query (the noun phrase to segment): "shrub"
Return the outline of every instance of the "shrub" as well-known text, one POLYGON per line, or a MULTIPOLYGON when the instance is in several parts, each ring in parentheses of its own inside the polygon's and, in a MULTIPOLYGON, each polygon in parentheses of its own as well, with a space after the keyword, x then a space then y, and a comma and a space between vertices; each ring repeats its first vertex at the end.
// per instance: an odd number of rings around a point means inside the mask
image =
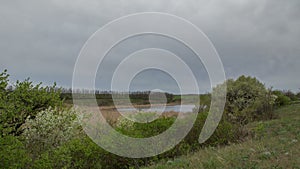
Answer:
MULTIPOLYGON (((236 141, 237 126, 229 122, 224 118, 222 118, 222 119, 218 125, 218 126, 212 136, 204 143, 200 146, 207 146, 207 145, 211 146, 228 144, 230 142, 236 141)), ((193 149, 197 149, 198 146, 199 148, 199 144, 198 139, 208 115, 208 112, 202 112, 198 114, 197 118, 193 127, 186 137, 185 136, 184 142, 185 142, 193 147, 193 149)))
POLYGON ((25 122, 28 117, 35 118, 36 114, 40 111, 44 110, 50 107, 61 107, 62 103, 60 99, 60 93, 57 91, 55 83, 52 87, 42 87, 41 84, 33 85, 33 83, 28 79, 22 82, 17 81, 15 85, 13 90, 6 90, 9 81, 8 77, 10 76, 5 71, 0 74, 0 136, 10 135, 14 135, 18 136, 24 131, 20 128, 25 122))
POLYGON ((13 169, 22 168, 26 168, 26 167, 29 163, 31 161, 24 146, 21 141, 19 141, 16 137, 10 136, 0 137, 0 168, 13 169))
POLYGON ((274 93, 272 94, 276 95, 275 105, 280 106, 289 105, 291 103, 291 99, 282 92, 277 90, 272 92, 274 93))
MULTIPOLYGON (((56 149, 50 149, 49 151, 43 152, 43 154, 36 160, 35 161, 33 165, 33 168, 83 168, 94 168, 92 167, 88 167, 100 161, 99 159, 94 159, 96 158, 98 153, 94 150, 100 148, 93 145, 92 142, 85 140, 80 140, 76 139, 69 142, 63 143, 65 144, 56 149)), ((100 165, 99 168, 101 168, 100 165)))
POLYGON ((122 169, 128 168, 135 165, 135 159, 123 158, 105 151, 86 136, 79 139, 75 139, 68 142, 56 149, 50 150, 42 154, 39 159, 34 162, 33 168, 68 168, 72 169, 77 168, 87 168, 96 169, 100 168, 113 169, 118 168, 122 169))
MULTIPOLYGON (((154 136, 159 134, 163 132, 169 128, 173 123, 176 119, 173 117, 162 117, 148 123, 138 123, 127 119, 123 117, 120 117, 115 127, 117 131, 121 132, 123 134, 133 137, 140 138, 144 138, 154 136)), ((155 115, 151 113, 147 114, 141 113, 142 114, 137 114, 133 117, 131 118, 135 119, 136 117, 136 119, 151 118, 155 115)))
MULTIPOLYGON (((254 120, 259 120, 263 119, 272 118, 273 110, 272 106, 274 103, 275 98, 269 90, 260 82, 255 78, 242 76, 235 80, 229 79, 226 83, 227 87, 227 91, 225 108, 225 112, 226 118, 232 122, 237 123, 241 125, 244 125, 254 120)), ((219 88, 217 86, 213 92, 219 88)))
POLYGON ((49 109, 42 111, 38 112, 35 118, 31 119, 29 116, 26 121, 23 127, 25 128, 24 133, 21 135, 25 137, 26 146, 33 156, 33 158, 37 157, 41 153, 46 151, 57 147, 65 143, 74 138, 78 137, 81 132, 80 121, 81 120, 76 117, 76 113, 73 109, 61 110, 49 108, 49 109))

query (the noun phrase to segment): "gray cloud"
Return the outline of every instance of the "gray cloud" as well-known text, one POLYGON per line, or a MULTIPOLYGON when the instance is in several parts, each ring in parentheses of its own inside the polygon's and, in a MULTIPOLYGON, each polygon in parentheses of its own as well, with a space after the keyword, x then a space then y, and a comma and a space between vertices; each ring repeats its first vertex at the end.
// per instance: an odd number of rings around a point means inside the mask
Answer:
MULTIPOLYGON (((300 68, 300 50, 299 46, 300 42, 300 1, 296 0, 279 1, 269 0, 214 0, 210 1, 198 0, 189 0, 167 1, 155 0, 151 1, 145 0, 121 0, 117 1, 105 0, 55 0, 51 1, 33 0, 17 0, 13 1, 2 1, 0 8, 0 46, 1 56, 0 69, 7 68, 14 79, 23 79, 30 76, 34 81, 42 81, 49 85, 54 81, 63 86, 71 86, 71 81, 74 64, 81 48, 85 42, 95 31, 108 22, 121 16, 137 12, 153 11, 160 12, 166 12, 186 18, 205 32, 214 44, 222 59, 227 77, 236 77, 243 74, 256 76, 269 86, 282 89, 290 89, 297 91, 300 86, 299 76, 300 68)), ((205 73, 199 73, 199 81, 206 81, 205 73)), ((140 44, 151 44, 151 42, 139 41, 140 44)), ((171 44, 165 48, 175 46, 171 44)), ((115 51, 122 56, 122 52, 115 51)), ((132 40, 131 44, 137 43, 132 40)), ((194 67, 200 64, 195 64, 194 67)))

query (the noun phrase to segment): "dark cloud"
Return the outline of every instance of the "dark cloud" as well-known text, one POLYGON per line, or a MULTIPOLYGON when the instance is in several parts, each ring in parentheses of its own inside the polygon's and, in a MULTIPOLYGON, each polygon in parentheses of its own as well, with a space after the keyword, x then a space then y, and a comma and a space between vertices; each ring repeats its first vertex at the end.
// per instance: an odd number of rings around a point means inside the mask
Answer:
MULTIPOLYGON (((231 0, 214 0, 210 1, 198 0, 189 0, 167 1, 155 0, 151 1, 145 0, 121 0, 117 1, 105 0, 56 0, 52 1, 34 0, 17 0, 13 1, 2 1, 0 8, 0 46, 1 56, 0 69, 8 68, 14 80, 30 77, 35 81, 42 81, 49 85, 54 81, 63 86, 71 86, 71 82, 74 64, 81 48, 87 39, 102 26, 112 20, 131 13, 149 11, 166 12, 180 16, 189 20, 205 32, 214 44, 222 59, 227 77, 236 77, 243 74, 256 76, 269 86, 282 89, 290 89, 297 91, 300 86, 299 76, 300 68, 300 50, 299 46, 300 42, 300 1, 296 0, 279 1, 269 0, 243 0, 239 1, 231 0)), ((199 81, 206 81, 205 73, 199 73, 199 81)), ((195 70, 199 64, 190 63, 195 70)), ((131 43, 143 44, 144 40, 137 42, 132 41, 131 43)), ((166 48, 175 46, 171 44, 163 46, 166 48)), ((145 44, 152 44, 148 40, 145 44)))

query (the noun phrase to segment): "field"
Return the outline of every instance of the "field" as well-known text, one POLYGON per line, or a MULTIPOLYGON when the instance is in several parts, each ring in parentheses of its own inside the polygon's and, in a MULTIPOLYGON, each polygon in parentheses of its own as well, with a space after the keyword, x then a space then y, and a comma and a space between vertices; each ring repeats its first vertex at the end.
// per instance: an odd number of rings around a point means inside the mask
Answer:
POLYGON ((234 168, 238 169, 247 168, 255 169, 266 168, 280 168, 284 169, 288 168, 299 169, 300 167, 300 104, 296 104, 279 108, 281 109, 276 110, 275 114, 278 118, 268 121, 250 123, 246 127, 251 131, 252 137, 244 142, 237 144, 232 144, 228 146, 220 147, 209 147, 192 154, 171 160, 165 161, 153 166, 146 168, 150 169, 189 168, 193 169, 200 168, 212 169, 219 168, 234 168))

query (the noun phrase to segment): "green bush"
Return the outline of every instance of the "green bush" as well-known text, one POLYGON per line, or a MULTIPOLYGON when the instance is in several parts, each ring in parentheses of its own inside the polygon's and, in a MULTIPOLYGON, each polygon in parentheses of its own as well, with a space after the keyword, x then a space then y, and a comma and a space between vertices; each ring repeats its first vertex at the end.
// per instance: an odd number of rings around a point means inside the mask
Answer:
POLYGON ((202 112, 198 114, 196 121, 193 127, 186 137, 185 136, 184 142, 188 144, 194 148, 192 149, 197 149, 197 147, 221 145, 228 144, 229 142, 233 142, 236 141, 237 126, 229 122, 224 118, 222 118, 222 119, 218 125, 218 126, 213 134, 206 142, 199 146, 199 144, 198 139, 208 115, 208 112, 202 112))
MULTIPOLYGON (((136 123, 132 121, 125 118, 121 117, 118 121, 116 125, 116 130, 123 134, 133 137, 140 138, 145 138, 157 135, 163 132, 169 128, 173 123, 175 121, 175 117, 162 117, 148 123, 136 123)), ((142 113, 144 114, 138 114, 133 118, 151 118, 152 114, 151 113, 147 114, 142 113)))
POLYGON ((275 105, 280 106, 289 105, 291 103, 291 99, 282 92, 277 90, 272 92, 274 93, 272 94, 276 95, 275 105))
POLYGON ((119 169, 124 169, 137 165, 143 165, 142 160, 126 158, 115 155, 105 151, 86 136, 79 139, 75 139, 68 142, 56 149, 50 150, 42 154, 39 159, 35 160, 33 167, 38 169, 43 168, 67 168, 72 169, 81 168, 100 169, 98 168, 114 169, 118 168, 119 169))
POLYGON ((60 93, 56 89, 55 83, 52 87, 43 87, 39 84, 35 85, 28 79, 22 82, 17 81, 15 85, 13 90, 5 90, 8 88, 9 76, 5 71, 0 74, 0 136, 11 135, 19 136, 23 131, 21 127, 25 122, 25 121, 30 115, 30 118, 35 118, 36 114, 40 111, 44 110, 50 107, 62 107, 62 102, 60 98, 60 93))
POLYGON ((103 150, 97 145, 87 138, 83 139, 75 139, 65 143, 63 145, 56 149, 52 149, 43 153, 38 159, 34 161, 33 167, 38 169, 43 168, 98 168, 102 168, 101 165, 103 150))

